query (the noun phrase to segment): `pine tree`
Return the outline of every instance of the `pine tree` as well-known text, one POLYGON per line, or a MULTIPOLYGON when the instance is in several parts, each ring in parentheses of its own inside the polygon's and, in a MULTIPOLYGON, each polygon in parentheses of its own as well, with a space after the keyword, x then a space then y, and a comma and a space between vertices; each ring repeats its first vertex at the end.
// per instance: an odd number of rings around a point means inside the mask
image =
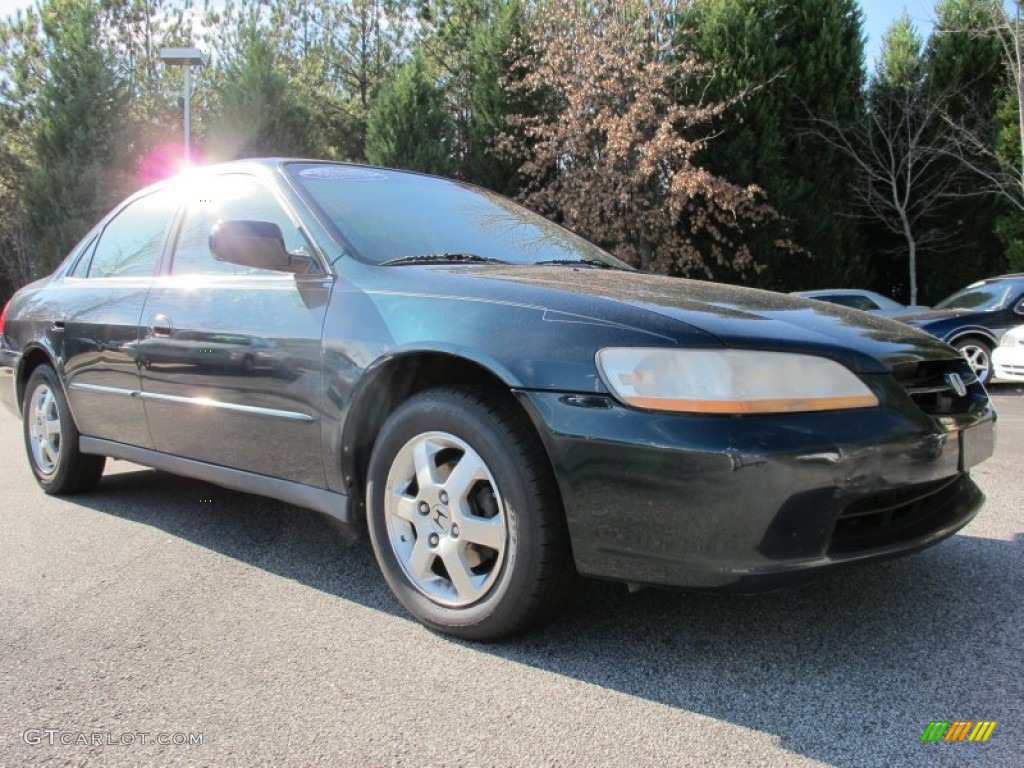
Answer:
POLYGON ((267 0, 269 20, 263 33, 274 47, 280 63, 286 70, 293 87, 308 103, 316 105, 310 114, 316 135, 315 141, 329 155, 351 160, 365 160, 367 119, 380 91, 393 77, 405 54, 412 26, 409 0, 267 0))
MULTIPOLYGON (((999 131, 996 144, 996 153, 1007 167, 1014 167, 1020 165, 1022 156, 1020 122, 1020 109, 1016 89, 1008 89, 1000 101, 996 117, 996 121, 999 131)), ((1010 272, 1024 272, 1024 212, 1000 200, 999 203, 1005 211, 999 215, 996 224, 996 233, 1005 248, 1005 258, 1006 270, 1010 272)))
POLYGON ((857 0, 695 0, 684 14, 684 36, 693 36, 700 58, 711 63, 707 87, 716 98, 740 100, 719 122, 721 134, 700 158, 712 171, 739 184, 757 184, 780 215, 779 223, 762 226, 748 237, 751 246, 768 268, 755 279, 767 287, 791 289, 864 284, 869 276, 861 227, 848 216, 852 203, 848 185, 854 171, 848 158, 816 137, 811 127, 818 118, 848 123, 863 112, 864 50, 861 12, 857 0), (794 243, 801 251, 777 247, 776 243, 794 243))
MULTIPOLYGON (((986 154, 996 149, 999 131, 999 104, 1008 90, 1000 40, 993 28, 993 0, 941 0, 937 7, 937 22, 927 46, 926 59, 928 86, 933 95, 941 100, 945 119, 957 125, 984 145, 986 154)), ((923 294, 926 301, 933 302, 977 279, 999 273, 1006 269, 1005 247, 997 233, 1011 228, 1000 219, 1014 218, 1014 214, 994 195, 985 194, 986 181, 980 176, 963 174, 959 188, 934 223, 947 245, 930 256, 928 268, 922 271, 923 294)), ((969 153, 968 160, 984 164, 986 159, 969 153)))
POLYGON ((309 156, 321 154, 314 141, 310 108, 281 67, 277 54, 258 28, 254 26, 242 31, 239 49, 230 56, 225 67, 215 114, 212 118, 206 142, 206 152, 213 158, 222 160, 263 156, 309 156))
POLYGON ((460 175, 468 180, 510 196, 517 193, 521 185, 518 169, 524 158, 500 152, 498 145, 499 137, 509 131, 508 114, 524 114, 530 107, 509 87, 509 83, 521 81, 525 74, 519 61, 527 36, 525 10, 522 0, 499 0, 495 6, 492 20, 476 24, 471 44, 474 78, 469 91, 467 142, 464 167, 460 175))
POLYGON ((24 188, 34 154, 31 127, 36 96, 42 83, 39 73, 44 69, 45 60, 39 14, 30 9, 0 23, 0 70, 6 74, 0 78, 0 303, 5 303, 12 293, 33 277, 32 253, 27 239, 24 203, 24 188))
POLYGON ((368 120, 366 151, 368 160, 374 164, 449 176, 454 166, 452 152, 454 129, 451 118, 445 107, 444 92, 429 78, 427 66, 421 55, 417 53, 401 67, 393 83, 381 93, 368 120))
POLYGON ((908 13, 904 11, 884 34, 878 63, 868 88, 868 113, 861 129, 850 128, 858 160, 864 165, 855 183, 862 196, 876 251, 875 267, 880 280, 887 286, 907 286, 905 295, 898 290, 899 296, 915 306, 919 302, 919 261, 927 250, 935 248, 942 239, 942 233, 935 229, 933 220, 943 207, 942 195, 956 184, 949 174, 954 171, 936 152, 936 141, 946 133, 940 103, 935 100, 927 87, 921 37, 908 13), (893 253, 899 254, 903 259, 886 258, 893 253))
POLYGON ((36 259, 37 272, 44 273, 52 269, 68 250, 131 185, 122 174, 129 143, 126 130, 127 91, 118 77, 113 52, 104 46, 99 34, 96 3, 68 0, 44 6, 43 29, 48 47, 46 77, 36 100, 35 165, 27 180, 24 193, 28 233, 36 259))
POLYGON ((452 175, 466 178, 469 161, 474 89, 478 80, 478 66, 485 63, 476 54, 474 41, 482 28, 491 24, 499 0, 418 0, 421 29, 417 49, 421 55, 425 67, 443 95, 445 109, 450 117, 451 132, 449 152, 452 159, 452 175))

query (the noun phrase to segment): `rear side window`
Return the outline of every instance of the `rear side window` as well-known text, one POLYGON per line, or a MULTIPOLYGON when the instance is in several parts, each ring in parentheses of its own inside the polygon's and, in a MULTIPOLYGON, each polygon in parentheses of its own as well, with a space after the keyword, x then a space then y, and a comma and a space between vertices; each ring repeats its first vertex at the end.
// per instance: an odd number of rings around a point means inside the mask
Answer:
MULTIPOLYGON (((133 202, 120 211, 105 227, 94 250, 87 274, 88 278, 146 276, 154 274, 161 256, 170 226, 178 208, 179 195, 175 190, 167 189, 144 196, 133 202)), ((76 267, 76 276, 81 270, 76 267)))
POLYGON ((869 298, 864 296, 853 294, 839 294, 826 298, 827 301, 844 306, 865 311, 875 310, 879 308, 877 304, 869 298))

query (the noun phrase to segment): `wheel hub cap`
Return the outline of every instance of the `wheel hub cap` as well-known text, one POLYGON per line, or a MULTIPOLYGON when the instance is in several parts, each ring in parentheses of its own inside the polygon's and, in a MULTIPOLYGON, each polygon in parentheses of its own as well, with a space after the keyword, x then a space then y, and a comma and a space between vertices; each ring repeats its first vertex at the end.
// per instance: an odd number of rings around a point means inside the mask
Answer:
POLYGON ((32 461, 38 471, 47 477, 53 475, 59 467, 62 430, 60 415, 55 395, 47 384, 39 384, 32 393, 29 407, 30 421, 29 436, 32 461))
POLYGON ((385 493, 385 517, 390 545, 404 573, 415 587, 434 602, 448 607, 465 607, 483 599, 498 579, 505 557, 507 538, 505 506, 491 472, 480 456, 466 442, 451 434, 433 431, 413 438, 397 453, 389 472, 385 493))

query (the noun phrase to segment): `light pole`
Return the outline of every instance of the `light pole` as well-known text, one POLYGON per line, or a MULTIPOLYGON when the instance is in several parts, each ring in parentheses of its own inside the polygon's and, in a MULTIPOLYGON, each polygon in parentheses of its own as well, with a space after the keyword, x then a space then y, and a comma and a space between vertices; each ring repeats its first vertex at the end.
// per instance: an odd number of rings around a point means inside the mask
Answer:
POLYGON ((205 61, 202 50, 195 48, 161 48, 160 57, 165 64, 184 67, 184 146, 186 163, 190 162, 190 109, 191 87, 191 67, 197 65, 202 65, 205 61))

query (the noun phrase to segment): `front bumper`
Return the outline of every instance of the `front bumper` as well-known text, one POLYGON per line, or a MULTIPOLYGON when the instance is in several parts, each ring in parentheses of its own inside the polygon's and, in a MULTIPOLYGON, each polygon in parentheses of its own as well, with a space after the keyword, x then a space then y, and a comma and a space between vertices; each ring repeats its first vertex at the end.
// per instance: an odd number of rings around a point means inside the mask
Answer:
POLYGON ((542 435, 562 493, 576 566, 582 574, 632 582, 698 588, 764 589, 796 582, 834 566, 910 553, 948 537, 971 521, 985 499, 968 475, 970 467, 990 456, 994 448, 994 411, 980 387, 972 405, 956 417, 933 418, 918 410, 901 389, 880 379, 875 384, 892 405, 863 410, 778 416, 710 417, 644 412, 622 406, 611 398, 534 391, 517 393, 542 435))
POLYGON ((1014 347, 997 347, 993 353, 994 377, 1005 381, 1024 382, 1024 345, 1014 347))

